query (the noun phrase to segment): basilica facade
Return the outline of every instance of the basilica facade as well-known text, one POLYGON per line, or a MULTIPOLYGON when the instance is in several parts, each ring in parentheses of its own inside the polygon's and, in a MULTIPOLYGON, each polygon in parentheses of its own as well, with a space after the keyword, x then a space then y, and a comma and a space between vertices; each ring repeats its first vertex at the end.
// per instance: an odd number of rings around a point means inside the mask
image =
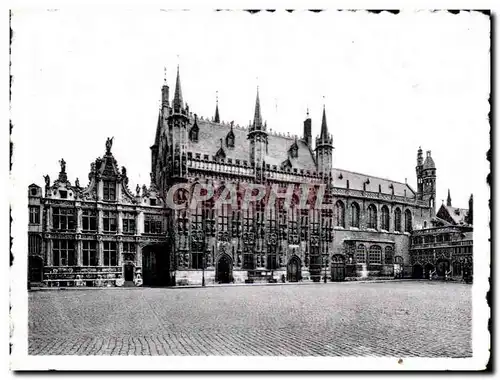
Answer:
POLYGON ((217 103, 214 117, 204 118, 191 111, 182 94, 180 75, 178 70, 173 98, 166 81, 161 88, 161 101, 154 143, 151 147, 151 181, 149 185, 130 191, 125 167, 120 168, 112 154, 112 139, 107 140, 105 154, 91 163, 88 185, 72 184, 67 178, 64 159, 57 179, 52 183, 47 175, 44 189, 33 183, 28 190, 30 219, 29 230, 29 274, 31 281, 53 286, 194 285, 199 284, 292 281, 339 281, 370 277, 377 278, 411 277, 413 260, 410 256, 411 235, 435 219, 436 167, 430 152, 417 151, 416 190, 404 183, 333 167, 334 139, 328 128, 325 107, 322 114, 320 134, 313 140, 311 118, 307 114, 301 132, 295 136, 270 131, 262 116, 258 91, 256 96, 253 120, 246 126, 222 122, 217 103), (280 194, 274 202, 269 202, 269 191, 260 198, 250 191, 250 203, 243 205, 244 191, 257 186, 280 194), (208 190, 193 204, 193 191, 196 187, 208 190), (227 189, 233 189, 236 199, 226 203, 227 189), (283 196, 289 191, 292 201, 288 205, 283 196), (309 189, 304 203, 304 189, 309 189))

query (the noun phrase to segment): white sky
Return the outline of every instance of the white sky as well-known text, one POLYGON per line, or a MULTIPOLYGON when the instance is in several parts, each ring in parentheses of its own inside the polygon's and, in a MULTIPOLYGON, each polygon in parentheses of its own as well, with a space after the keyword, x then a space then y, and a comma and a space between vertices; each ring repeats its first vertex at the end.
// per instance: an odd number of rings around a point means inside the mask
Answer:
POLYGON ((407 12, 400 15, 329 11, 317 14, 307 12, 250 14, 242 12, 119 11, 111 8, 86 10, 14 12, 12 19, 14 34, 11 63, 13 77, 11 117, 14 124, 14 180, 21 191, 34 182, 42 186, 44 173, 55 179, 59 170, 58 160, 64 156, 70 181, 80 178, 81 185, 86 185, 90 163, 105 152, 105 138, 114 136, 113 152, 119 164, 127 167, 131 190, 138 183, 149 183, 150 151, 154 138, 165 65, 171 96, 174 90, 176 65, 180 64, 183 95, 193 113, 212 118, 215 108, 215 92, 219 91, 219 108, 222 120, 245 124, 253 117, 256 87, 260 87, 262 113, 270 129, 301 135, 307 106, 313 121, 313 136, 319 133, 323 101, 326 105, 329 130, 335 140, 334 167, 410 183, 416 189, 415 169, 417 149, 431 150, 437 169, 438 207, 450 187, 454 206, 465 207, 475 181, 484 181, 485 153, 489 146, 488 104, 489 84, 489 25, 487 17, 475 12, 452 15, 447 13, 407 12))

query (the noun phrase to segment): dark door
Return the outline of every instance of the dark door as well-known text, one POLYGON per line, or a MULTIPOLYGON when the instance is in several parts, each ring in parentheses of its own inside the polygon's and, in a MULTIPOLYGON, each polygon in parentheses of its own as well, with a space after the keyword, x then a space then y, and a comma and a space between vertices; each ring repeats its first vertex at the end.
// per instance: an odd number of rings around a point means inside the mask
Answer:
POLYGON ((423 267, 419 264, 417 264, 413 266, 413 278, 418 279, 422 279, 423 277, 423 267))
POLYGON ((130 264, 126 264, 124 267, 124 280, 127 281, 133 281, 134 279, 134 266, 130 264))
POLYGON ((231 261, 229 257, 225 255, 218 260, 217 267, 217 282, 220 283, 230 283, 231 281, 231 261))
POLYGON ((30 256, 29 259, 29 278, 31 282, 40 282, 42 281, 43 261, 40 257, 36 256, 30 256))
POLYGON ((332 281, 344 281, 345 277, 345 264, 344 260, 342 256, 334 256, 332 260, 331 275, 332 281))
POLYGON ((293 257, 290 261, 288 265, 287 272, 287 281, 292 282, 298 282, 300 279, 300 262, 298 258, 297 257, 293 257))
POLYGON ((450 269, 450 263, 448 260, 444 259, 440 259, 437 263, 436 268, 437 275, 441 277, 444 277, 446 272, 448 272, 450 269))
POLYGON ((431 272, 434 271, 434 265, 429 263, 427 263, 424 268, 424 278, 429 280, 431 272))

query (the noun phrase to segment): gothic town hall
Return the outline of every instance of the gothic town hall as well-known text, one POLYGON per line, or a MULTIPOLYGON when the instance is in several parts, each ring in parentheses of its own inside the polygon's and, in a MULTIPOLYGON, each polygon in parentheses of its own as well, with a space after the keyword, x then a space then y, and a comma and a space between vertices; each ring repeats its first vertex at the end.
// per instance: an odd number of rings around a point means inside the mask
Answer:
POLYGON ((151 183, 147 186, 129 189, 126 168, 119 166, 113 155, 112 146, 121 142, 107 139, 103 156, 91 162, 87 185, 67 179, 65 160, 60 160, 60 173, 53 182, 46 174, 44 188, 32 183, 28 190, 30 219, 28 230, 29 280, 47 286, 117 286, 178 285, 257 282, 336 281, 370 277, 379 278, 409 277, 413 276, 410 245, 412 231, 430 226, 435 217, 436 167, 429 151, 424 155, 420 148, 417 153, 417 189, 403 183, 333 167, 333 135, 329 132, 325 107, 322 114, 320 135, 313 140, 311 119, 308 114, 299 137, 270 131, 264 121, 257 92, 253 120, 248 127, 222 122, 217 103, 214 117, 209 119, 199 116, 189 108, 183 97, 178 69, 173 98, 166 82, 161 89, 161 107, 151 152, 151 183), (247 208, 242 208, 240 202, 214 207, 214 199, 229 185, 241 190, 247 184, 259 184, 280 189, 325 186, 324 202, 332 207, 318 210, 310 201, 308 207, 299 207, 295 201, 287 208, 279 198, 275 206, 267 207, 262 200, 254 202, 247 208), (173 195, 176 205, 189 198, 188 186, 199 184, 211 185, 215 190, 214 197, 199 203, 193 208, 174 208, 167 205, 167 192, 179 183, 185 185, 173 195))

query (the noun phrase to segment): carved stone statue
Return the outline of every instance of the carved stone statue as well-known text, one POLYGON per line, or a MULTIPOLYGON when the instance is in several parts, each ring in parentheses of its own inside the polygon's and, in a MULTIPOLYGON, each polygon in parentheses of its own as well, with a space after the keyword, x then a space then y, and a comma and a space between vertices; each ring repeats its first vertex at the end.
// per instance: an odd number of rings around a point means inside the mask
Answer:
POLYGON ((147 189, 146 185, 143 185, 142 188, 143 197, 146 197, 147 195, 147 189))
POLYGON ((126 177, 127 174, 126 169, 123 165, 122 167, 122 169, 121 173, 122 177, 126 177))
POLYGON ((66 163, 64 159, 63 158, 59 161, 60 163, 61 169, 61 173, 62 172, 64 173, 66 170, 66 163))
POLYGON ((107 138, 106 143, 106 153, 109 154, 111 153, 111 150, 114 137, 110 138, 107 138))
POLYGON ((45 184, 47 188, 50 186, 50 179, 49 175, 45 175, 44 177, 45 181, 45 184))
POLYGON ((77 177, 75 181, 75 185, 78 189, 80 186, 79 180, 77 177))
POLYGON ((136 189, 136 196, 140 196, 140 186, 141 185, 137 184, 136 189))

